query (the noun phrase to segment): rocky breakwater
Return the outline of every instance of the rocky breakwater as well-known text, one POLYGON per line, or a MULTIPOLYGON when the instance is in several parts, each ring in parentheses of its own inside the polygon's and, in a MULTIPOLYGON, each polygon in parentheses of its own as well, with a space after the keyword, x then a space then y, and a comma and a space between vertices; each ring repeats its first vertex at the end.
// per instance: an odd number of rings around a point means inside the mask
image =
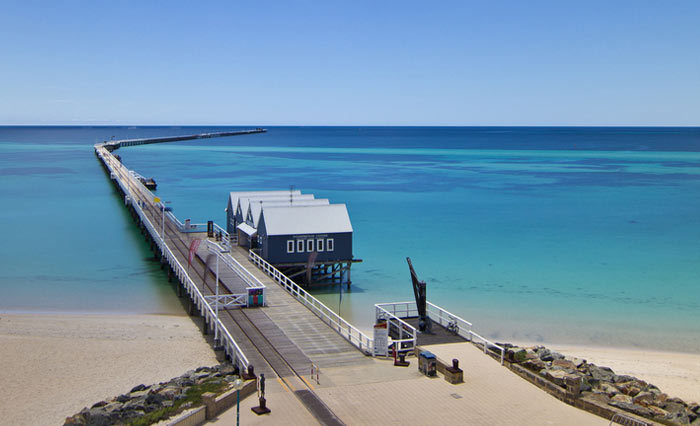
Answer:
POLYGON ((567 396, 595 402, 599 405, 607 405, 659 423, 673 425, 700 425, 700 406, 696 403, 688 403, 678 398, 670 397, 654 385, 631 376, 615 374, 611 368, 597 366, 582 359, 564 356, 543 346, 519 347, 508 344, 502 344, 507 348, 506 359, 511 363, 522 367, 562 389, 567 396))
POLYGON ((148 425, 166 419, 185 410, 202 404, 202 394, 208 392, 221 393, 231 388, 233 382, 238 376, 238 370, 231 365, 225 364, 214 367, 202 367, 188 372, 167 382, 163 382, 156 385, 138 385, 129 392, 110 399, 98 402, 93 405, 66 419, 64 426, 148 425))

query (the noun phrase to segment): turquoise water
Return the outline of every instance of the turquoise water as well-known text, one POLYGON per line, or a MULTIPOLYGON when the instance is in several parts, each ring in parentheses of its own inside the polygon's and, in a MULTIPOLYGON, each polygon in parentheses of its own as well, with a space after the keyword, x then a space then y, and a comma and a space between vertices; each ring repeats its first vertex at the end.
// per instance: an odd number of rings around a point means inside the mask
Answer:
MULTIPOLYGON (((348 206, 354 229, 354 254, 365 262, 353 266, 351 290, 339 298, 338 289, 316 292, 319 298, 364 329, 373 323, 373 303, 413 299, 405 256, 410 256, 420 277, 427 281, 429 300, 475 323, 476 330, 495 339, 616 345, 693 351, 700 350, 700 151, 700 129, 544 128, 283 128, 261 135, 123 148, 119 152, 126 166, 157 180, 159 197, 172 202, 174 213, 182 220, 223 222, 228 191, 297 188, 348 206)), ((176 298, 92 153, 92 143, 101 139, 194 133, 218 128, 97 128, 0 128, 0 219, 6 226, 0 277, 0 310, 159 312, 182 312, 176 298)))

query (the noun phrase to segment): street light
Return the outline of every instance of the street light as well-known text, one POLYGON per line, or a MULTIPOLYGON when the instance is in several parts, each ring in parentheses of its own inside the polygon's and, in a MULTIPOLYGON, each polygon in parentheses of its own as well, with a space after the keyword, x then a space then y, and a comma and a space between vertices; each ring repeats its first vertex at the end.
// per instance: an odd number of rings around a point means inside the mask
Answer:
POLYGON ((239 426, 240 424, 240 391, 243 386, 243 382, 244 381, 239 378, 233 382, 233 387, 237 392, 237 409, 236 413, 237 413, 236 425, 239 426))

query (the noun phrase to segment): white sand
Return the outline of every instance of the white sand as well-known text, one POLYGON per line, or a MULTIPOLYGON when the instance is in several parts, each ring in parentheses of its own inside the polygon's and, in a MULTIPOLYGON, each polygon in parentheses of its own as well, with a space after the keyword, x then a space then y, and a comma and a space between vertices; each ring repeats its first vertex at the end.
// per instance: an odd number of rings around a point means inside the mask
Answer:
POLYGON ((195 324, 186 316, 142 315, 32 315, 0 314, 0 423, 11 425, 62 425, 65 418, 98 401, 127 392, 135 385, 155 383, 168 380, 196 367, 216 365, 217 361, 212 350, 195 324))
MULTIPOLYGON (((565 355, 573 356, 584 359, 599 366, 604 366, 612 368, 616 374, 633 376, 655 385, 670 396, 679 397, 687 402, 700 402, 700 354, 669 352, 635 349, 613 348, 564 344, 545 344, 550 349, 555 350, 565 355)), ((534 346, 538 343, 519 342, 520 346, 534 346)))

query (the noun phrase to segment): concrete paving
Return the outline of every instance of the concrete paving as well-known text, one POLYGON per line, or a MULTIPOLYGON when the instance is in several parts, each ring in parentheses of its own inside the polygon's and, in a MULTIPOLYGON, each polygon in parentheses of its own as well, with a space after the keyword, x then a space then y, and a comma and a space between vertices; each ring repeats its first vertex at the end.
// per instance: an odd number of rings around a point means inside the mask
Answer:
MULTIPOLYGON (((405 425, 409 424, 472 425, 562 425, 601 426, 608 425, 609 421, 567 405, 522 379, 469 343, 454 343, 427 346, 440 360, 447 361, 457 357, 464 372, 464 383, 453 385, 445 381, 441 375, 429 379, 418 372, 416 358, 410 357, 410 367, 394 367, 391 360, 375 359, 368 364, 326 368, 318 386, 313 382, 315 392, 346 425, 405 425)), ((318 423, 288 390, 277 386, 267 394, 268 405, 272 410, 271 414, 258 417, 249 408, 258 404, 254 395, 242 402, 241 424, 289 425, 294 424, 304 425, 318 423)), ((235 408, 221 415, 216 424, 232 424, 235 420, 235 408)))

